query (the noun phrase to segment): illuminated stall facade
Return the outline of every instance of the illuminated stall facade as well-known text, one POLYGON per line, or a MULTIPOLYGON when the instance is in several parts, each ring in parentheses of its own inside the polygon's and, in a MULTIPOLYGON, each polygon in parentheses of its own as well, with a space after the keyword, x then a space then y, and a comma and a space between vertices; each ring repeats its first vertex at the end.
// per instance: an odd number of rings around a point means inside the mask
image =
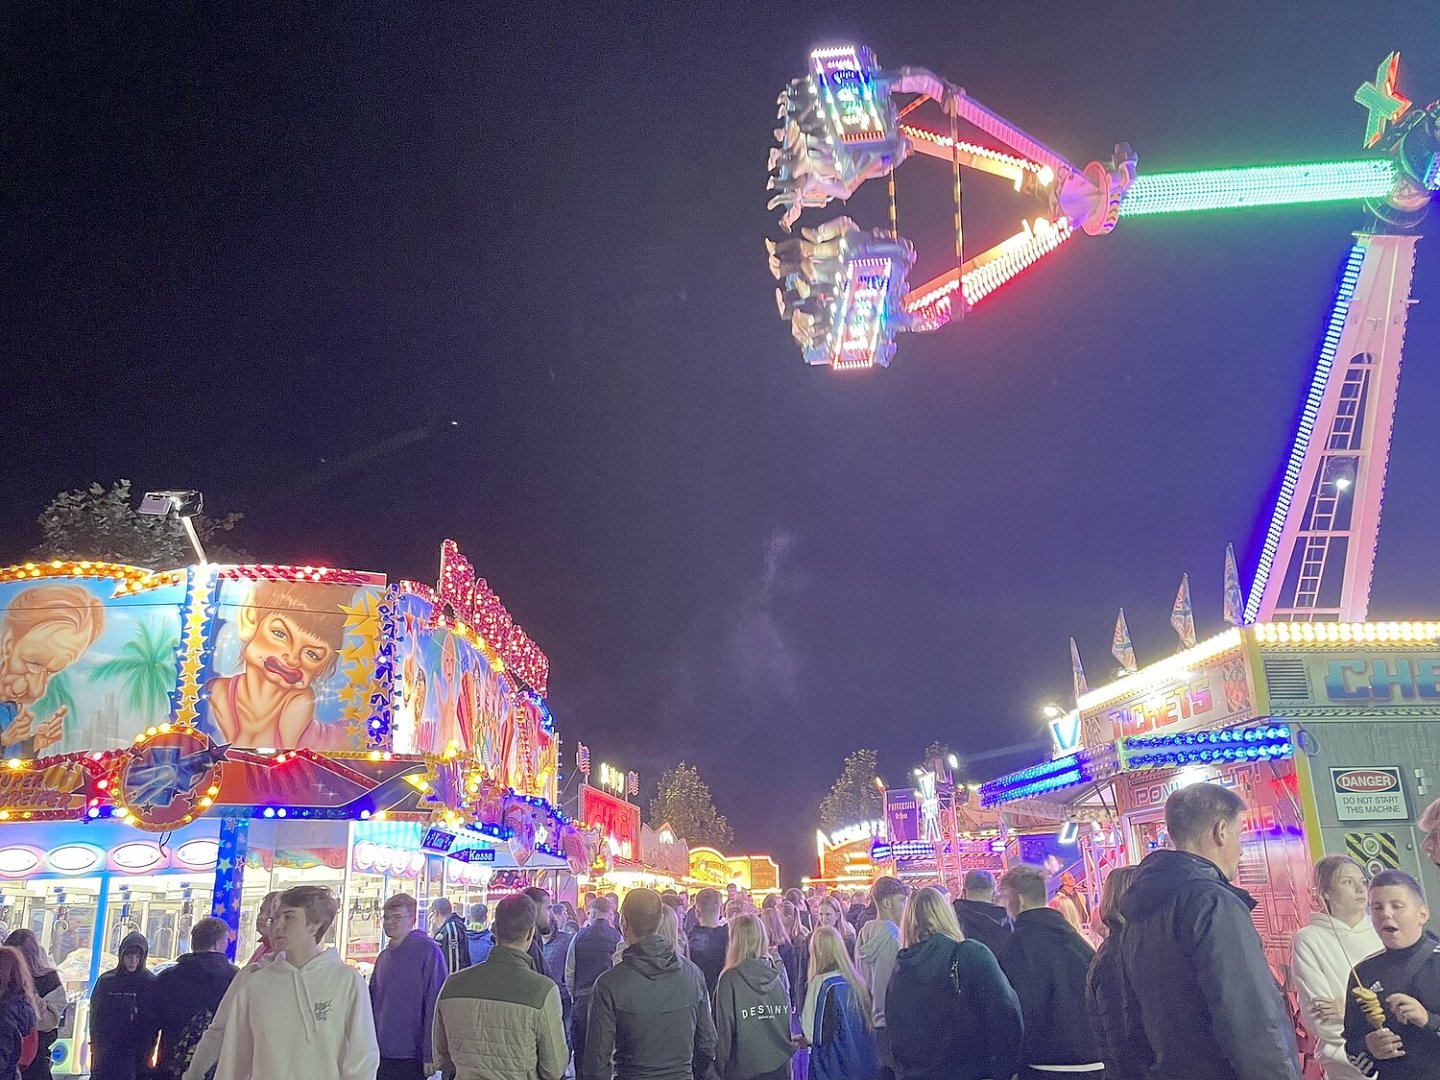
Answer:
POLYGON ((1431 896, 1440 896, 1440 879, 1420 848, 1415 819, 1436 793, 1440 754, 1440 623, 1275 623, 1231 629, 1188 650, 1081 696, 1077 712, 1056 727, 1055 757, 981 786, 982 804, 998 810, 1007 826, 1045 821, 1082 854, 1086 888, 1093 900, 1112 866, 1138 863, 1149 851, 1168 845, 1162 810, 1170 793, 1193 782, 1217 782, 1233 788, 1246 802, 1238 883, 1258 900, 1254 916, 1272 966, 1281 977, 1287 970, 1291 938, 1317 904, 1310 885, 1314 862, 1328 853, 1350 853, 1373 873, 1391 866, 1416 875, 1431 896))
POLYGON ((88 990, 130 928, 147 933, 156 965, 187 951, 189 927, 198 916, 217 914, 236 928, 242 958, 257 944, 251 914, 265 892, 303 882, 330 884, 346 904, 332 934, 346 959, 363 967, 380 947, 379 906, 395 890, 465 900, 501 876, 523 884, 538 871, 584 868, 593 858, 584 836, 556 806, 559 740, 545 702, 548 661, 448 540, 436 587, 361 572, 308 567, 203 565, 163 572, 84 561, 21 565, 0 570, 0 926, 32 928, 55 957, 76 1003, 56 1054, 60 1075, 84 1071, 89 1050, 71 1034, 86 1030, 88 990))

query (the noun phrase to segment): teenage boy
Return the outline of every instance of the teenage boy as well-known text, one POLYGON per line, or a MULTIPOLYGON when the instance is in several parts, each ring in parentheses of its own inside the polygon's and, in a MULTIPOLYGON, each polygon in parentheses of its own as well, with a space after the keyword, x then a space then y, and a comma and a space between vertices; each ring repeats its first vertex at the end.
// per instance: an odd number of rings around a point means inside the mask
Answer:
POLYGON ((431 1030, 436 1002, 448 973, 440 945, 418 927, 418 901, 408 893, 397 893, 384 902, 382 924, 388 946, 378 954, 369 988, 380 1054, 380 1065, 376 1080, 424 1080, 434 1072, 427 1064, 434 1060, 431 1050, 431 1030))
POLYGON ((321 886, 297 886, 282 893, 271 938, 281 956, 233 984, 238 987, 225 1028, 215 1080, 374 1080, 380 1059, 369 996, 363 977, 341 960, 335 948, 321 945, 339 910, 339 903, 328 888, 321 886))
POLYGON ((876 880, 871 892, 876 917, 863 925, 858 935, 855 950, 857 968, 871 995, 872 1015, 877 1051, 882 1067, 882 1077, 891 1080, 896 1075, 885 1013, 886 993, 890 978, 894 971, 900 947, 900 923, 910 888, 893 876, 882 876, 876 880))
POLYGON ((1354 966, 1359 987, 1376 996, 1370 1005, 1383 1024, 1377 1028, 1353 990, 1347 996, 1344 1030, 1347 1055, 1361 1071, 1384 1080, 1429 1080, 1440 1075, 1440 942, 1425 929, 1430 913, 1417 879, 1400 870, 1384 870, 1372 879, 1368 894, 1371 919, 1385 949, 1354 966))
POLYGON ((728 929, 721 921, 722 898, 720 893, 712 888, 705 888, 697 894, 695 902, 697 927, 689 933, 689 958, 704 974, 707 992, 713 997, 720 974, 724 967, 729 941, 728 929))

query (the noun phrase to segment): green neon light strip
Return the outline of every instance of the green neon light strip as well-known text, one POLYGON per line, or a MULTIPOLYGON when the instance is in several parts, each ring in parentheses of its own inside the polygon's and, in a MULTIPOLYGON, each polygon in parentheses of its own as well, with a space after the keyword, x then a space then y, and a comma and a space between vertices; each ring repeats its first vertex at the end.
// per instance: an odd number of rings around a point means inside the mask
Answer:
POLYGON ((1291 165, 1234 168, 1157 174, 1142 174, 1136 178, 1119 209, 1122 216, 1131 216, 1335 201, 1358 201, 1385 196, 1393 187, 1396 179, 1394 162, 1381 157, 1359 160, 1291 165))

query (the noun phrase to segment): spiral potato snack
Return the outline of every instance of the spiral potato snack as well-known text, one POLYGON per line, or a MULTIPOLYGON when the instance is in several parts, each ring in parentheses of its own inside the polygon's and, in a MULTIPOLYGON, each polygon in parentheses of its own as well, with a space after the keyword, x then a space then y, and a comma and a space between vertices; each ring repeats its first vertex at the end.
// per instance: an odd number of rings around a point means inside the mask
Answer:
POLYGON ((1387 1017, 1376 993, 1365 986, 1358 986, 1351 989, 1351 994, 1360 1006, 1365 1017, 1375 1031, 1385 1028, 1387 1017))

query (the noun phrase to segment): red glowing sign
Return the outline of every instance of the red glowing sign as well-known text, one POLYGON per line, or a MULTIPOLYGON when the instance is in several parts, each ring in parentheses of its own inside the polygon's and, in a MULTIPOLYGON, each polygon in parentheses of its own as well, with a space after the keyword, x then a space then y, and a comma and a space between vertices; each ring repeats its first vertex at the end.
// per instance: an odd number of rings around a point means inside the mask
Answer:
POLYGON ((589 785, 580 785, 580 819, 587 824, 600 826, 612 856, 630 860, 637 860, 640 849, 640 811, 638 807, 589 785))

